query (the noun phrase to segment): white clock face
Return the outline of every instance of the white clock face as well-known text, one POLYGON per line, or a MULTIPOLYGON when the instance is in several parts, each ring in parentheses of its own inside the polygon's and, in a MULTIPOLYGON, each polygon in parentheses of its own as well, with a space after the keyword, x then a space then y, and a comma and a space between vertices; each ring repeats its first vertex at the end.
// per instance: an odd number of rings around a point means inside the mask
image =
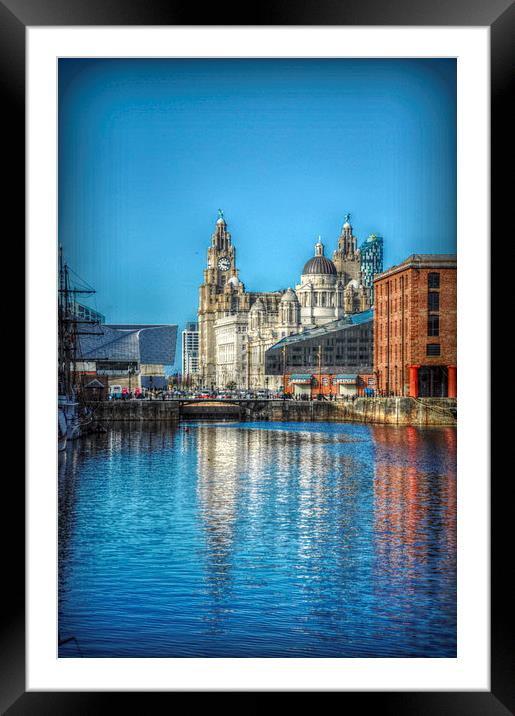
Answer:
POLYGON ((223 257, 218 260, 218 268, 223 271, 227 271, 230 267, 230 261, 227 257, 223 257))

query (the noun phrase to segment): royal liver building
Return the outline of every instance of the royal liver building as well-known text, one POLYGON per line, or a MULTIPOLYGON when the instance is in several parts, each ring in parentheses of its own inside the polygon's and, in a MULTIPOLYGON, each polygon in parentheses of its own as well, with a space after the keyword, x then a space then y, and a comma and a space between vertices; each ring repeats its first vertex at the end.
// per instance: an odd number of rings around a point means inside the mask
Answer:
POLYGON ((236 267, 236 255, 222 210, 219 215, 208 252, 207 267, 204 271, 204 281, 200 288, 198 316, 199 344, 199 371, 201 383, 204 387, 233 388, 273 388, 280 383, 277 376, 265 376, 265 351, 282 338, 338 319, 348 314, 370 309, 370 288, 363 284, 361 269, 360 252, 347 214, 332 260, 324 255, 324 246, 319 238, 314 248, 314 255, 304 265, 299 284, 292 289, 269 292, 247 292, 236 267))

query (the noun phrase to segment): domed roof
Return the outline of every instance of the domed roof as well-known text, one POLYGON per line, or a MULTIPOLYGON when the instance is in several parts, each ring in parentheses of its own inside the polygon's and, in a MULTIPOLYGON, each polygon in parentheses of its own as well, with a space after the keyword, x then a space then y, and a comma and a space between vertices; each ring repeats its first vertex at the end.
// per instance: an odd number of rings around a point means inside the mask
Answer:
POLYGON ((281 302, 298 302, 298 298, 295 292, 290 288, 288 288, 286 292, 282 295, 281 302))
POLYGON ((333 262, 325 256, 321 255, 319 256, 315 256, 309 259, 305 265, 302 272, 303 275, 307 274, 328 275, 337 275, 337 271, 333 262))
POLYGON ((316 244, 315 245, 315 256, 308 260, 303 269, 302 275, 310 274, 321 275, 337 275, 337 271, 333 262, 324 256, 324 247, 320 235, 316 244))

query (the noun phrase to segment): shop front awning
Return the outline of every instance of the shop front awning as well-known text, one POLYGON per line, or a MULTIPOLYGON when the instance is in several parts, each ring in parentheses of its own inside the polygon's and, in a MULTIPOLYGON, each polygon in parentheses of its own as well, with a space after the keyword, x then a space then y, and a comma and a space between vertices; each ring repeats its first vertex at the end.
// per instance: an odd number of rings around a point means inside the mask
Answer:
POLYGON ((292 374, 289 378, 289 382, 293 384, 310 384, 312 378, 311 374, 292 374))
POLYGON ((340 374, 335 376, 335 382, 339 384, 344 384, 355 385, 357 382, 357 375, 353 374, 340 374))

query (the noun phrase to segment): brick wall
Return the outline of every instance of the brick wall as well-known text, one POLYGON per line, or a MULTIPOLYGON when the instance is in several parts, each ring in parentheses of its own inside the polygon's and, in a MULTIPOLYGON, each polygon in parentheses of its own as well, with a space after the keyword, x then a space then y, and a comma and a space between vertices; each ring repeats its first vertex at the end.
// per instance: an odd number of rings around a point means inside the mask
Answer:
MULTIPOLYGON (((403 395, 412 395, 414 377, 419 369, 442 366, 446 372, 449 366, 455 371, 457 357, 456 344, 457 321, 456 316, 456 268, 446 266, 444 262, 416 262, 407 260, 405 269, 402 265, 393 268, 376 278, 374 285, 375 296, 374 337, 374 371, 378 389, 386 394, 403 395), (430 281, 430 276, 438 276, 437 285, 430 281)), ((449 382, 449 391, 453 390, 449 382)))

